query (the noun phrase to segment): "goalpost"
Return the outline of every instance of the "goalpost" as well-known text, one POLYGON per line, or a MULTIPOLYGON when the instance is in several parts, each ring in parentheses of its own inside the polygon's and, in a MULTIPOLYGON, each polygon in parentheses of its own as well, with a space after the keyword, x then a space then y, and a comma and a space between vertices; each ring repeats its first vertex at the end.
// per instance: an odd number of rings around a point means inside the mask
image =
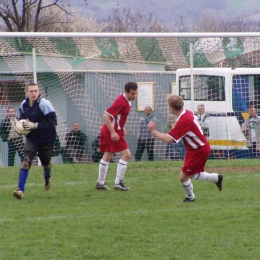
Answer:
MULTIPOLYGON (((30 82, 38 82, 42 95, 51 101, 56 111, 58 119, 57 131, 60 143, 59 151, 53 159, 53 163, 75 162, 92 163, 94 151, 92 145, 99 133, 103 120, 102 116, 106 108, 110 106, 116 97, 124 91, 124 84, 129 81, 136 81, 139 86, 139 92, 137 100, 132 103, 131 111, 126 126, 128 132, 126 137, 132 156, 131 161, 135 161, 140 119, 144 114, 144 106, 152 106, 154 115, 158 119, 157 130, 167 133, 166 127, 169 111, 166 102, 166 94, 173 93, 183 96, 186 108, 196 112, 197 105, 203 103, 208 114, 203 127, 208 130, 207 137, 212 149, 211 158, 253 158, 258 157, 246 145, 246 135, 241 132, 241 125, 246 118, 249 106, 253 104, 259 112, 260 106, 260 72, 259 68, 260 33, 7 33, 1 32, 0 37, 0 113, 1 119, 5 119, 8 106, 13 106, 18 117, 18 106, 24 98, 24 86, 30 82), (83 145, 83 155, 71 161, 73 154, 68 154, 66 147, 66 134, 72 130, 72 126, 74 122, 79 122, 81 130, 87 137, 83 145)), ((154 148, 154 160, 178 160, 183 159, 184 150, 181 144, 171 146, 156 140, 154 148)), ((8 152, 7 142, 0 142, 0 166, 7 166, 8 160, 8 152)), ((141 160, 148 160, 146 149, 141 160)), ((19 159, 16 154, 15 165, 19 165, 19 159)), ((113 158, 118 161, 118 154, 113 158)))

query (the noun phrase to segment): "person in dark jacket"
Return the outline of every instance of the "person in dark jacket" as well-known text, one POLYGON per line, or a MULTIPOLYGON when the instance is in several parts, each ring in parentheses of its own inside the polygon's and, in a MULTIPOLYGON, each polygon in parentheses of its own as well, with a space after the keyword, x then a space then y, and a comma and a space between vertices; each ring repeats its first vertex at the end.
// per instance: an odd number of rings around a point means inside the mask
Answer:
POLYGON ((94 153, 92 154, 92 158, 93 162, 97 163, 98 161, 99 163, 102 158, 104 153, 100 152, 100 136, 101 134, 99 133, 96 138, 93 142, 92 145, 92 149, 93 147, 94 153))
POLYGON ((66 148, 65 146, 66 153, 68 156, 68 162, 80 162, 82 159, 84 151, 84 144, 87 136, 83 133, 81 132, 79 123, 77 122, 76 121, 73 125, 73 130, 66 134, 66 148))
POLYGON ((55 111, 51 103, 46 99, 41 97, 38 85, 34 83, 29 83, 25 90, 27 98, 22 102, 19 108, 20 112, 19 120, 26 119, 27 121, 23 123, 24 130, 30 130, 30 133, 25 136, 26 138, 24 150, 24 156, 19 173, 18 184, 17 188, 13 191, 13 195, 18 199, 22 199, 24 195, 26 182, 33 159, 37 153, 43 167, 44 187, 47 192, 51 185, 51 158, 53 151, 54 143, 56 139, 56 132, 57 120, 55 111))
POLYGON ((16 151, 17 151, 20 158, 23 159, 24 151, 24 144, 23 137, 20 136, 15 130, 15 126, 18 121, 18 119, 15 115, 15 111, 13 106, 9 106, 7 110, 7 115, 2 121, 0 127, 0 135, 2 139, 3 142, 8 142, 8 166, 14 166, 15 157, 16 151))

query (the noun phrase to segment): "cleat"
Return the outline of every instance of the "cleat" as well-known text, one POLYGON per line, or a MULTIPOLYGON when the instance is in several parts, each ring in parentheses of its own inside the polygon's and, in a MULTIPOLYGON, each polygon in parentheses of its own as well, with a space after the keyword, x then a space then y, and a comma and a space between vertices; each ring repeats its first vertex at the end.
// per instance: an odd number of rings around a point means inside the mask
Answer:
POLYGON ((121 180, 119 184, 114 184, 114 189, 125 191, 127 191, 131 188, 128 187, 125 187, 122 180, 121 180))
POLYGON ((44 179, 44 185, 45 191, 48 191, 50 189, 51 185, 51 177, 44 179))
POLYGON ((224 175, 218 174, 218 181, 215 183, 219 190, 220 192, 222 190, 222 186, 223 176, 224 175))
POLYGON ((182 201, 185 202, 194 202, 195 201, 195 197, 191 198, 193 197, 186 196, 184 200, 182 201))
POLYGON ((100 182, 97 182, 95 186, 95 189, 102 190, 110 190, 110 188, 109 188, 104 184, 102 185, 98 183, 100 182))
POLYGON ((17 198, 18 199, 22 199, 24 195, 24 193, 20 188, 16 188, 13 192, 13 196, 17 198))

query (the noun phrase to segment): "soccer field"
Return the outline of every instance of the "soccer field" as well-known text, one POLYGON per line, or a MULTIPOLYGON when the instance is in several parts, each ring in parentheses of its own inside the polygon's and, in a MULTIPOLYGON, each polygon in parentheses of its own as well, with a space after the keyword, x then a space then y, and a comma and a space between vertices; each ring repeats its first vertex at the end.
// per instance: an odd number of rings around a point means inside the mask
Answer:
POLYGON ((260 230, 259 223, 260 205, 258 200, 260 181, 260 159, 250 160, 209 160, 205 169, 209 172, 216 172, 224 174, 223 189, 220 193, 215 185, 206 181, 193 181, 196 202, 190 203, 182 203, 185 193, 179 181, 179 173, 182 162, 157 161, 153 162, 130 162, 123 182, 130 187, 130 191, 125 192, 112 189, 115 177, 116 163, 111 163, 107 175, 107 184, 111 191, 94 190, 97 179, 98 164, 53 165, 52 186, 48 192, 44 191, 41 167, 32 167, 28 178, 24 200, 18 200, 11 195, 17 183, 18 167, 0 168, 1 180, 0 188, 1 198, 0 226, 1 230, 0 260, 21 259, 33 260, 60 259, 77 259, 140 260, 144 259, 165 260, 177 260, 190 259, 194 260, 209 259, 259 259, 260 245, 259 234, 260 230))

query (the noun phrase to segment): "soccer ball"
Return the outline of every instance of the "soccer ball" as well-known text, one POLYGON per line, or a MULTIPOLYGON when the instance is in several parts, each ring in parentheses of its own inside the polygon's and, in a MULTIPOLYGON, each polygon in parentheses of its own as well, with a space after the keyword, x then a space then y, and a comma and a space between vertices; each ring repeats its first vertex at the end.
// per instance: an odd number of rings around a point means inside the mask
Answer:
POLYGON ((28 120, 23 119, 19 121, 18 121, 16 125, 16 129, 15 129, 18 134, 21 135, 26 135, 30 133, 32 131, 30 130, 25 130, 23 126, 23 122, 25 122, 28 120))

